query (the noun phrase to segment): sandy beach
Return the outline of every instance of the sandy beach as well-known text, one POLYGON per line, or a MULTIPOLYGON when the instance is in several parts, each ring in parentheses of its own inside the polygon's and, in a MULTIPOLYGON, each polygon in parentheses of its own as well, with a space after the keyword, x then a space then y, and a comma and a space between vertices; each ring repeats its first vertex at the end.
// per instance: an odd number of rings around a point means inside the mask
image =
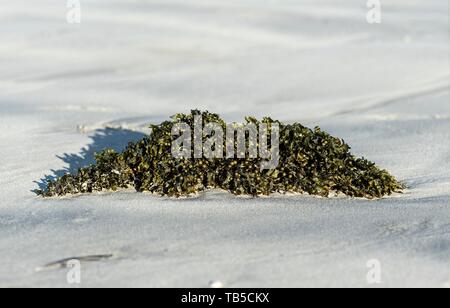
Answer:
POLYGON ((109 256, 82 263, 82 287, 208 287, 212 280, 229 287, 450 287, 450 72, 449 1, 382 0, 382 23, 368 24, 366 1, 296 0, 140 0, 81 0, 81 24, 68 24, 66 1, 38 0, 32 5, 23 0, 0 1, 0 251, 0 287, 69 287, 66 268, 45 268, 46 264, 69 258, 97 255, 109 256), (222 191, 210 191, 193 198, 176 200, 128 191, 61 198, 43 199, 35 193, 46 181, 93 163, 94 153, 106 148, 123 149, 129 141, 137 140, 149 133, 148 125, 167 120, 172 114, 198 109, 219 113, 228 121, 242 121, 246 115, 269 116, 287 122, 300 122, 309 127, 318 126, 350 144, 355 155, 373 160, 408 186, 404 193, 377 200, 276 195, 264 198, 239 198, 222 191), (369 283, 367 277, 373 259, 381 266, 381 283, 369 283))

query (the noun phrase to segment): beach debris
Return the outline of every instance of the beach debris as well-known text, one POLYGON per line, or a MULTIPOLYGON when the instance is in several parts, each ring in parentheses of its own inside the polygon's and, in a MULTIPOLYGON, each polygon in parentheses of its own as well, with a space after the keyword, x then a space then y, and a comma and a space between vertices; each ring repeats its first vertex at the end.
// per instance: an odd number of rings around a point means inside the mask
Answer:
POLYGON ((112 258, 114 256, 111 254, 105 254, 103 255, 92 255, 67 258, 52 262, 45 265, 36 269, 36 271, 40 272, 41 271, 52 270, 68 268, 71 262, 75 260, 79 262, 95 262, 104 260, 112 258))
MULTIPOLYGON (((45 197, 50 197, 134 188, 137 192, 147 192, 170 197, 184 197, 194 195, 206 190, 216 188, 225 190, 235 195, 261 196, 276 193, 303 193, 325 197, 335 194, 374 199, 400 192, 405 188, 398 180, 387 171, 379 168, 372 162, 364 158, 358 158, 350 153, 350 147, 342 139, 334 137, 318 128, 310 129, 298 123, 285 124, 267 117, 260 121, 252 117, 247 117, 244 125, 252 125, 257 128, 266 127, 268 137, 278 132, 278 160, 275 168, 261 168, 265 160, 261 157, 255 157, 250 150, 252 145, 259 148, 275 146, 271 138, 252 138, 249 133, 246 140, 247 149, 241 157, 228 157, 225 151, 230 149, 229 139, 221 144, 211 142, 212 136, 202 132, 200 148, 208 144, 216 154, 223 154, 223 158, 199 157, 197 143, 180 157, 173 156, 173 146, 175 139, 173 133, 174 126, 184 125, 189 131, 189 139, 196 140, 196 122, 199 117, 203 128, 213 124, 225 131, 229 126, 216 114, 194 110, 189 114, 178 114, 159 125, 151 125, 151 134, 136 142, 131 142, 121 154, 109 148, 95 155, 96 164, 81 169, 75 174, 67 174, 54 181, 49 181, 46 188, 38 193, 45 197)), ((242 151, 241 145, 233 140, 230 148, 235 151, 242 151)))
POLYGON ((209 288, 215 289, 219 289, 224 288, 224 283, 220 281, 216 280, 214 280, 209 282, 209 288))

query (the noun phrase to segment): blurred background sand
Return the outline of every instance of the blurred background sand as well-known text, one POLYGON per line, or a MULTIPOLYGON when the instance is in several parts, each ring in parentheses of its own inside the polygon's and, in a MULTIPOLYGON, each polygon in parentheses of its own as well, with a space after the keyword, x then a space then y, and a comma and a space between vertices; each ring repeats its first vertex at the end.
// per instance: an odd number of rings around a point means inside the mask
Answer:
POLYGON ((367 260, 379 259, 383 267, 382 286, 446 286, 450 281, 450 200, 449 1, 382 0, 382 24, 368 24, 366 1, 346 0, 271 0, 175 0, 153 1, 97 0, 81 1, 81 24, 67 24, 65 0, 11 1, 0 0, 0 183, 0 286, 67 286, 65 270, 34 271, 40 266, 59 259, 94 254, 114 254, 111 259, 83 264, 83 286, 120 286, 207 287, 209 281, 218 280, 231 287, 367 286, 367 260), (367 157, 393 173, 410 187, 405 194, 375 201, 342 198, 322 199, 305 196, 277 196, 261 199, 240 199, 221 192, 210 192, 190 200, 171 200, 130 192, 77 197, 60 200, 42 200, 33 193, 44 181, 92 162, 94 152, 109 146, 121 150, 128 141, 141 138, 149 123, 158 123, 175 113, 197 108, 219 113, 230 121, 242 120, 245 115, 268 116, 285 121, 298 121, 310 126, 317 125, 348 142, 356 155, 367 157))

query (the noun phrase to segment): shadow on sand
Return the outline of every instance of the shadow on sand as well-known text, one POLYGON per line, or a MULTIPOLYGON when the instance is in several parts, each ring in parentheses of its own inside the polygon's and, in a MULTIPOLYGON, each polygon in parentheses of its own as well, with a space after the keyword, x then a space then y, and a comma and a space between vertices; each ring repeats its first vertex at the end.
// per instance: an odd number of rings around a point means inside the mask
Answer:
POLYGON ((83 149, 77 154, 70 154, 66 153, 61 156, 56 156, 60 159, 68 166, 66 168, 58 170, 51 170, 51 174, 46 176, 39 181, 34 181, 40 188, 32 191, 32 192, 37 193, 41 190, 45 190, 49 181, 53 181, 68 173, 73 174, 77 172, 81 168, 91 165, 95 163, 95 154, 106 149, 113 149, 120 153, 125 149, 129 142, 138 141, 145 137, 144 133, 137 132, 129 130, 117 129, 102 129, 97 131, 90 137, 93 142, 83 149))

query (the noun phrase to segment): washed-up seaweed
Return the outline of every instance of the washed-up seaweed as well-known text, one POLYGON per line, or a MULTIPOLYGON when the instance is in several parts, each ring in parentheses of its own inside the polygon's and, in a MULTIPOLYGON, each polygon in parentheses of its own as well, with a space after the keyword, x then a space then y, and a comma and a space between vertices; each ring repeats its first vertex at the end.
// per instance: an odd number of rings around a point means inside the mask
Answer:
POLYGON ((303 193, 326 197, 341 193, 351 197, 380 198, 400 191, 405 187, 387 171, 379 168, 372 162, 364 158, 358 158, 351 154, 350 147, 341 139, 334 137, 318 128, 310 129, 298 123, 285 124, 266 117, 260 121, 249 116, 244 124, 252 123, 257 126, 264 124, 272 126, 276 123, 279 127, 279 162, 275 169, 261 169, 262 158, 193 158, 176 158, 171 152, 174 139, 172 129, 175 124, 187 123, 194 132, 195 116, 202 116, 203 125, 210 123, 218 123, 225 131, 228 125, 216 114, 195 110, 188 114, 179 114, 160 124, 151 126, 152 131, 150 135, 137 142, 131 142, 121 154, 109 148, 95 155, 96 163, 81 169, 75 174, 67 174, 56 180, 48 182, 46 188, 38 193, 45 197, 50 197, 134 188, 137 192, 149 192, 164 196, 173 197, 189 196, 210 189, 222 189, 236 195, 248 195, 252 196, 267 195, 274 193, 303 193))

